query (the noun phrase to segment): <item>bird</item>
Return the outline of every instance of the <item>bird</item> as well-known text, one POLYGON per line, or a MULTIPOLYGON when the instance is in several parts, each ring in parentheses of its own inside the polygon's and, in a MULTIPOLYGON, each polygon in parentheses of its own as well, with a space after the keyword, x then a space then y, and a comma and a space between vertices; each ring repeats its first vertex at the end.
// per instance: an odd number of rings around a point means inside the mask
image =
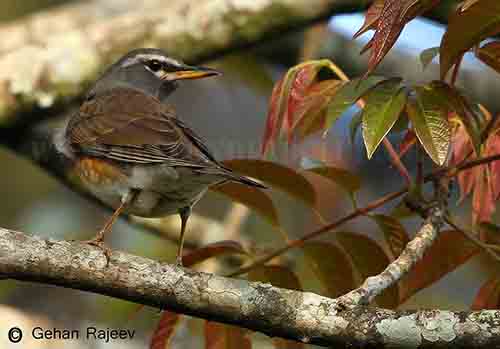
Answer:
POLYGON ((124 213, 144 217, 161 217, 179 213, 181 220, 180 234, 177 252, 176 264, 182 267, 182 253, 187 223, 193 208, 209 187, 231 181, 258 188, 267 188, 262 183, 234 172, 215 159, 203 140, 177 115, 175 109, 168 101, 169 97, 179 86, 180 81, 222 75, 219 71, 204 67, 191 66, 169 56, 162 50, 154 48, 140 48, 127 53, 104 71, 85 95, 83 102, 55 138, 56 148, 72 160, 71 177, 76 178, 82 187, 108 206, 112 207, 114 211, 94 238, 84 242, 99 247, 104 251, 109 264, 110 250, 104 243, 104 238, 120 215, 124 213))

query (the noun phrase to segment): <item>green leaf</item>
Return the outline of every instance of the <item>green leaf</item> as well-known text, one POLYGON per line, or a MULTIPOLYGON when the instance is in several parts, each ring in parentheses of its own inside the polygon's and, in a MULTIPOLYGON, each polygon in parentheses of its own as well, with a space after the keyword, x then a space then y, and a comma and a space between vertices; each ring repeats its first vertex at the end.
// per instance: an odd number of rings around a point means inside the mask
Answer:
POLYGON ((423 69, 425 70, 429 64, 433 61, 433 59, 437 57, 439 54, 440 47, 434 47, 426 49, 420 53, 420 59, 423 69))
POLYGON ((362 122, 362 111, 359 111, 352 117, 349 126, 350 135, 350 139, 351 145, 355 143, 356 134, 362 122))
POLYGON ((383 78, 374 76, 371 76, 365 79, 358 78, 348 82, 339 89, 334 97, 328 107, 325 130, 328 130, 335 121, 350 107, 368 91, 383 80, 383 78))
MULTIPOLYGON (((366 236, 350 232, 336 232, 335 236, 338 242, 351 258, 356 270, 359 274, 358 284, 361 284, 367 277, 377 275, 386 268, 390 261, 388 257, 381 247, 377 243, 366 236)), ((396 308, 399 303, 398 287, 394 286, 386 290, 374 300, 382 307, 387 308, 396 308)))
POLYGON ((394 258, 398 257, 406 246, 409 241, 408 233, 404 227, 397 219, 393 217, 380 214, 370 216, 376 223, 381 231, 383 232, 385 239, 389 246, 394 258))
POLYGON ((458 60, 462 54, 481 42, 483 40, 500 32, 500 1, 496 0, 482 0, 473 4, 465 11, 458 11, 450 16, 447 29, 442 39, 440 47, 440 59, 441 79, 443 80, 450 69, 458 60))
POLYGON ((282 266, 271 266, 265 265, 254 268, 248 273, 247 278, 250 281, 257 281, 265 283, 269 283, 276 287, 289 289, 294 290, 302 290, 302 288, 299 280, 293 271, 291 271, 288 267, 282 266))
POLYGON ((454 112, 463 124, 472 143, 477 154, 480 154, 481 150, 481 135, 482 123, 479 119, 477 114, 470 104, 466 97, 461 94, 457 89, 441 81, 432 81, 428 87, 436 94, 439 101, 447 106, 448 110, 447 112, 454 112))
POLYGON ((321 176, 332 181, 346 190, 350 193, 353 193, 357 191, 361 188, 361 178, 358 176, 347 170, 330 166, 321 166, 307 169, 308 172, 311 172, 321 176))
POLYGON ((270 197, 266 193, 259 189, 242 184, 232 182, 228 182, 223 184, 211 187, 210 190, 212 191, 226 196, 233 200, 242 204, 257 212, 262 217, 275 227, 281 227, 276 209, 270 197))
POLYGON ((222 162, 228 167, 236 172, 258 179, 272 186, 280 189, 296 199, 300 200, 311 207, 316 207, 316 195, 315 190, 311 183, 302 175, 293 169, 270 161, 250 159, 242 159, 240 160, 229 160, 222 162))
POLYGON ((319 280, 325 289, 325 296, 335 298, 348 292, 356 286, 354 279, 353 270, 348 258, 342 250, 333 244, 320 241, 309 241, 304 244, 303 249, 304 255, 307 263, 313 272, 319 280))
POLYGON ((398 119, 405 106, 407 99, 407 94, 404 88, 401 87, 401 79, 391 79, 378 84, 376 87, 366 94, 364 98, 366 105, 363 111, 362 121, 363 131, 363 136, 369 160, 370 159, 380 143, 387 134, 398 119))
POLYGON ((416 105, 409 104, 407 109, 409 117, 418 138, 423 147, 432 160, 439 165, 443 165, 448 155, 451 139, 451 132, 448 120, 446 101, 443 101, 437 93, 431 88, 419 86, 415 88, 416 96, 416 105))

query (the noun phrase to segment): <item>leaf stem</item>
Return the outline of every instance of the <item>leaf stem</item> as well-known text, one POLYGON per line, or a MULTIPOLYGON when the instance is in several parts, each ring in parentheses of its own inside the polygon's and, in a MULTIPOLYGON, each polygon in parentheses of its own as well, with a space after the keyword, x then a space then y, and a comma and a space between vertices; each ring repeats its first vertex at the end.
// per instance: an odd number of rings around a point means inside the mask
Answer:
POLYGON ((240 275, 245 273, 256 267, 264 264, 278 256, 283 254, 294 248, 303 246, 305 242, 332 230, 335 229, 351 220, 364 215, 371 211, 376 209, 399 197, 407 192, 407 188, 388 194, 372 202, 366 206, 355 210, 343 217, 335 221, 305 235, 299 239, 291 240, 284 246, 266 255, 256 259, 252 263, 226 275, 230 277, 240 275))
POLYGON ((395 150, 391 143, 387 138, 388 137, 384 137, 383 142, 383 144, 385 148, 389 154, 390 159, 393 164, 404 178, 406 182, 407 186, 411 184, 411 177, 406 167, 402 162, 400 157, 395 150))

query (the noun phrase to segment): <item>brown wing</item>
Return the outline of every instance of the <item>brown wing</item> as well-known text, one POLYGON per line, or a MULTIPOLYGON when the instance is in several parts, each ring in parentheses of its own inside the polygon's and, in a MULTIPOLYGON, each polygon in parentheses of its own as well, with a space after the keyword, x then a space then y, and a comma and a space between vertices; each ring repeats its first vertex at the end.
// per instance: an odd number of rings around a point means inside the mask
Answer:
POLYGON ((220 166, 194 132, 176 118, 173 111, 154 98, 132 89, 118 88, 83 103, 77 115, 70 120, 67 129, 67 136, 70 143, 75 149, 89 155, 127 162, 147 164, 152 163, 167 163, 171 166, 212 167, 218 168, 220 166))

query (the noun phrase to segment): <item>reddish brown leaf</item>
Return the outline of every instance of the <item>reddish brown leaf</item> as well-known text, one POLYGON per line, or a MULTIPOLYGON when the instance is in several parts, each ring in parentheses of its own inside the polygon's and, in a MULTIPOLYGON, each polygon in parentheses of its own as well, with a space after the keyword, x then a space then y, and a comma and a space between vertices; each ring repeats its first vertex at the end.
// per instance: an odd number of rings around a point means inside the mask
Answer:
POLYGON ((316 207, 316 193, 314 188, 310 182, 301 174, 289 167, 281 165, 277 163, 263 160, 247 159, 224 160, 224 164, 228 167, 239 173, 255 178, 267 183, 273 187, 278 188, 295 198, 302 201, 311 207, 316 207))
POLYGON ((493 194, 491 179, 487 171, 476 171, 477 174, 474 179, 474 190, 472 200, 472 206, 473 220, 475 223, 482 222, 490 222, 492 214, 495 210, 496 203, 493 194))
POLYGON ((489 66, 493 69, 500 73, 500 41, 495 41, 487 44, 476 50, 475 54, 480 60, 489 66))
POLYGON ((360 29, 353 35, 353 40, 360 36, 366 32, 370 30, 374 30, 378 24, 378 20, 381 14, 384 4, 385 0, 375 0, 371 5, 367 11, 365 17, 364 23, 360 29))
POLYGON ((500 309, 500 279, 496 278, 492 278, 485 283, 481 288, 475 298, 473 303, 471 307, 472 310, 495 309, 500 309))
POLYGON ((395 43, 401 32, 404 26, 404 20, 401 16, 408 0, 386 0, 377 23, 377 28, 373 38, 373 43, 370 58, 369 58, 367 75, 374 71, 375 69, 395 43))
POLYGON ((168 311, 164 311, 158 324, 153 334, 150 344, 150 349, 166 349, 170 347, 170 341, 181 319, 181 315, 168 311))
POLYGON ((247 277, 249 281, 257 281, 271 284, 276 287, 284 288, 294 290, 302 290, 302 288, 299 280, 293 271, 291 271, 288 267, 282 266, 276 266, 264 265, 253 269, 249 272, 247 277))
POLYGON ((333 244, 321 241, 309 241, 304 244, 303 249, 307 265, 321 283, 325 291, 323 295, 335 298, 344 294, 353 289, 356 285, 351 264, 345 253, 340 248, 333 244))
POLYGON ((215 322, 205 321, 205 349, 252 349, 250 334, 248 330, 234 326, 222 324, 215 322))
MULTIPOLYGON (((458 127, 452 137, 452 155, 450 163, 453 165, 457 165, 461 163, 469 153, 473 150, 472 145, 464 127, 458 127)), ((462 171, 458 174, 457 179, 460 189, 461 194, 460 197, 461 202, 467 195, 471 193, 474 185, 475 174, 478 170, 478 168, 474 168, 468 170, 462 171)))
POLYGON ((276 227, 280 226, 278 214, 272 200, 264 191, 238 183, 228 182, 217 186, 211 187, 210 190, 224 195, 235 201, 240 203, 254 210, 271 224, 276 227))
POLYGON ((227 240, 209 244, 191 251, 186 254, 182 256, 183 265, 187 267, 191 266, 204 261, 210 258, 219 256, 223 255, 234 254, 247 254, 247 253, 241 244, 235 241, 227 240))
POLYGON ((320 67, 313 65, 304 65, 303 68, 298 70, 295 75, 292 75, 293 79, 291 83, 288 100, 282 131, 290 138, 291 136, 290 130, 295 123, 297 109, 305 97, 307 91, 315 79, 320 67))
MULTIPOLYGON (((494 161, 488 164, 489 168, 490 177, 492 188, 492 194, 495 201, 500 197, 500 161, 494 161)), ((498 132, 494 132, 488 139, 486 145, 485 156, 491 156, 500 154, 500 136, 498 132)))
MULTIPOLYGON (((489 222, 496 207, 496 202, 500 195, 500 164, 496 161, 491 163, 474 167, 458 173, 457 180, 460 187, 461 196, 459 200, 462 200, 473 191, 472 204, 473 222, 489 222)), ((458 127, 453 138, 453 151, 451 161, 452 165, 460 164, 466 156, 471 153, 472 149, 470 141, 465 132, 464 127, 458 127)), ((482 148, 481 156, 492 156, 500 153, 500 135, 496 132, 492 132, 482 148)), ((470 160, 477 158, 474 153, 470 160)))
POLYGON ((400 281, 400 302, 402 303, 419 291, 431 285, 466 262, 472 257, 480 252, 479 248, 468 239, 461 233, 457 231, 443 231, 434 243, 424 255, 423 259, 417 263, 413 269, 400 281))
MULTIPOLYGON (((441 0, 385 0, 383 7, 377 20, 375 21, 376 25, 376 31, 371 42, 363 49, 372 48, 368 66, 368 70, 365 76, 373 72, 378 65, 396 42, 404 27, 410 20, 436 6, 441 0)), ((374 23, 368 25, 373 28, 374 23)))
POLYGON ((325 116, 326 108, 343 84, 343 82, 339 80, 326 80, 313 84, 307 91, 305 97, 298 106, 295 117, 296 119, 291 135, 295 134, 300 139, 324 128, 325 126, 325 116))
POLYGON ((476 45, 480 44, 483 40, 500 32, 500 2, 497 0, 483 0, 475 3, 464 11, 458 10, 450 16, 447 29, 442 39, 440 47, 440 61, 441 79, 443 80, 453 65, 459 61, 462 55, 476 45))
POLYGON ((264 136, 261 150, 262 154, 266 153, 272 144, 277 138, 280 131, 288 136, 289 142, 291 139, 291 132, 295 122, 297 109, 301 104, 306 95, 307 90, 315 81, 318 73, 322 68, 327 67, 331 64, 329 60, 318 60, 305 62, 289 69, 285 76, 275 85, 270 99, 269 108, 264 136))
POLYGON ((272 143, 277 137, 280 125, 280 116, 282 113, 283 104, 282 99, 282 94, 284 82, 284 78, 277 82, 273 89, 269 103, 269 109, 266 124, 264 137, 263 138, 261 152, 264 154, 268 149, 272 143))
POLYGON ((279 338, 273 338, 273 343, 275 348, 278 349, 301 349, 305 348, 304 344, 302 343, 290 340, 287 340, 279 338))
POLYGON ((408 233, 403 225, 395 217, 377 214, 371 216, 375 221, 380 229, 383 233, 387 242, 392 253, 394 258, 398 257, 404 249, 409 241, 408 233))
MULTIPOLYGON (((357 274, 359 275, 358 281, 358 285, 362 283, 367 277, 377 275, 385 269, 389 263, 390 259, 381 247, 373 240, 364 235, 348 232, 336 232, 335 237, 344 250, 351 258, 357 274)), ((399 300, 398 290, 395 285, 386 290, 374 300, 380 306, 386 308, 394 308, 398 306, 399 300)))

